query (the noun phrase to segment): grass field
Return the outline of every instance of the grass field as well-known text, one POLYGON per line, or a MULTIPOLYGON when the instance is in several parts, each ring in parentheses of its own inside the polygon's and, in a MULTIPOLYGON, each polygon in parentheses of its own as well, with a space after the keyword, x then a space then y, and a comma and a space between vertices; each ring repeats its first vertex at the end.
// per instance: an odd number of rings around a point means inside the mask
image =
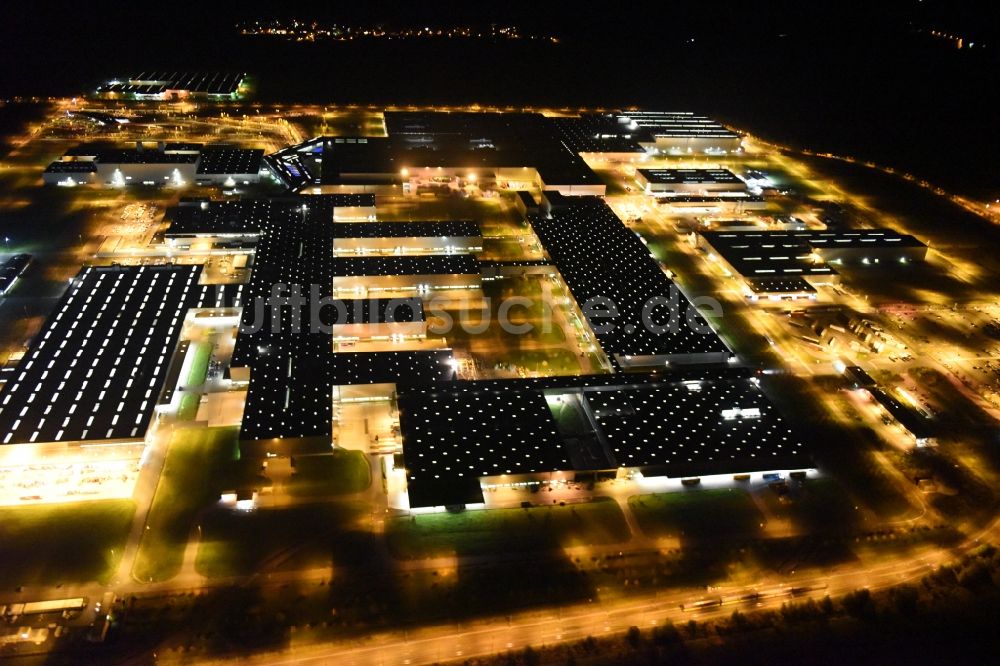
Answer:
POLYGON ((517 237, 501 237, 487 238, 483 239, 483 252, 478 255, 481 260, 502 261, 533 260, 543 259, 543 254, 538 246, 533 246, 532 242, 520 242, 517 237))
POLYGON ((133 569, 133 575, 139 580, 163 581, 175 576, 182 563, 183 553, 196 517, 202 509, 217 501, 230 473, 236 467, 233 463, 238 455, 237 442, 238 428, 193 428, 178 430, 171 440, 165 464, 147 521, 147 529, 142 540, 133 569))
POLYGON ((205 512, 202 522, 202 540, 197 554, 196 567, 200 574, 211 577, 243 576, 265 571, 290 570, 340 564, 358 564, 373 559, 374 536, 356 523, 364 514, 360 506, 352 503, 321 503, 274 509, 259 509, 249 512, 218 508, 205 512))
POLYGON ((629 505, 642 529, 649 537, 724 537, 728 535, 752 536, 758 532, 764 519, 750 497, 745 491, 734 489, 696 490, 637 496, 629 498, 629 505))
POLYGON ((837 481, 827 478, 807 480, 797 491, 786 506, 787 514, 796 525, 805 530, 814 531, 826 529, 845 530, 856 527, 861 518, 860 513, 856 510, 852 499, 837 481))
POLYGON ((194 420, 197 416, 198 408, 200 403, 201 395, 197 393, 182 393, 177 412, 177 419, 183 421, 189 421, 194 420))
POLYGON ((511 350, 505 353, 476 353, 475 355, 485 367, 490 368, 498 365, 503 369, 511 370, 519 368, 529 372, 535 372, 543 376, 566 375, 581 375, 581 363, 577 355, 566 349, 548 349, 546 350, 511 350))
POLYGON ((626 542, 630 536, 624 517, 615 501, 604 498, 590 503, 565 506, 549 506, 526 509, 501 509, 433 514, 394 519, 387 522, 386 530, 389 548, 396 558, 412 559, 456 555, 464 556, 500 554, 533 550, 548 550, 571 546, 626 542))
POLYGON ((569 347, 565 332, 552 310, 552 302, 565 295, 558 286, 537 278, 522 278, 484 283, 483 291, 490 304, 490 311, 488 315, 476 307, 469 310, 454 310, 449 313, 455 323, 446 335, 450 344, 455 347, 468 350, 486 367, 498 366, 507 371, 521 370, 546 375, 575 375, 581 372, 581 361, 569 347), (530 331, 518 332, 505 330, 499 315, 501 304, 514 297, 528 300, 528 305, 521 301, 511 301, 512 306, 505 314, 507 322, 514 326, 530 325, 530 331))
POLYGON ((202 386, 206 379, 208 371, 209 363, 211 359, 213 346, 211 342, 197 342, 192 343, 193 351, 188 352, 194 354, 186 380, 185 387, 194 388, 202 386))
POLYGON ((135 510, 133 502, 128 499, 17 507, 0 509, 0 587, 12 589, 20 585, 51 585, 94 581, 106 583, 122 555, 135 510))
POLYGON ((369 487, 371 482, 371 474, 367 458, 361 451, 336 450, 332 454, 301 456, 295 457, 295 471, 288 485, 288 493, 294 496, 321 496, 347 494, 363 491, 369 487))

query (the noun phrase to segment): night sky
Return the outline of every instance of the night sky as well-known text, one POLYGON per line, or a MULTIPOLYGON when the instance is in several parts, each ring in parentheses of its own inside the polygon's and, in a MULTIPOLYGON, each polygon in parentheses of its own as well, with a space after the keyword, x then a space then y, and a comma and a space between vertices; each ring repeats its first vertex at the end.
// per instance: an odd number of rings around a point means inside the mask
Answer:
POLYGON ((1000 170, 994 157, 1000 147, 995 111, 1000 89, 1000 11, 981 2, 896 0, 874 3, 828 1, 603 3, 596 12, 568 2, 328 2, 324 3, 204 2, 173 1, 157 3, 155 11, 124 2, 39 2, 8 4, 0 28, 0 95, 69 94, 90 90, 101 80, 143 69, 237 69, 255 75, 261 100, 392 103, 494 103, 517 105, 638 106, 701 111, 770 137, 898 165, 973 194, 1000 196, 1000 170), (561 44, 428 41, 300 44, 237 36, 234 26, 240 20, 277 17, 393 27, 514 24, 524 32, 558 36, 561 44), (920 30, 944 30, 988 46, 959 49, 920 30))

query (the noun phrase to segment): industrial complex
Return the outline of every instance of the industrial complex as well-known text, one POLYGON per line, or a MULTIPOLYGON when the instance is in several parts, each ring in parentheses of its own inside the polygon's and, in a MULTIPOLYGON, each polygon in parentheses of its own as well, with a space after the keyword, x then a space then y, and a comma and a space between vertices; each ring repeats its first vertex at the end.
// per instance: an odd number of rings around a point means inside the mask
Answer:
MULTIPOLYGON (((264 177, 286 188, 280 196, 235 199, 187 198, 167 212, 163 243, 175 253, 213 246, 250 257, 245 283, 206 285, 199 265, 86 267, 79 274, 2 394, 0 437, 5 445, 62 444, 65 455, 94 443, 140 444, 161 417, 187 398, 178 381, 186 362, 185 327, 213 326, 229 337, 222 383, 246 394, 238 416, 243 457, 329 455, 340 447, 383 453, 383 473, 400 476, 405 491, 389 501, 400 510, 484 504, 483 489, 499 483, 552 482, 601 473, 692 477, 809 468, 812 464, 800 437, 789 430, 737 357, 604 199, 605 186, 582 154, 738 153, 741 137, 704 117, 684 113, 630 113, 551 118, 535 113, 386 112, 386 137, 320 137, 266 156, 258 149, 173 143, 77 146, 45 170, 44 183, 110 186, 249 186, 264 177), (512 279, 565 284, 567 302, 594 357, 590 372, 555 378, 484 380, 469 369, 448 330, 438 330, 440 298, 475 300, 489 284, 512 279), (465 196, 514 190, 525 228, 537 239, 542 259, 510 262, 480 261, 485 237, 477 219, 381 220, 380 197, 465 196), (358 403, 385 404, 390 436, 374 442, 351 440, 350 414, 358 403)), ((885 247, 917 251, 910 240, 880 235, 874 244, 853 236, 775 235, 772 243, 795 246, 757 265, 748 248, 769 247, 760 234, 707 232, 701 236, 759 292, 775 293, 775 282, 836 275, 829 267, 862 246, 885 258, 885 247), (825 259, 805 268, 802 250, 825 259)), ((648 168, 635 172, 642 191, 656 198, 749 197, 747 184, 729 169, 648 168)), ((179 75, 171 77, 144 76, 102 88, 102 93, 154 97, 190 94, 232 94, 241 78, 206 81, 179 75)))
MULTIPOLYGON (((66 453, 95 442, 142 443, 159 413, 176 408, 184 389, 176 386, 187 348, 178 342, 185 326, 219 325, 230 337, 224 371, 224 385, 246 393, 237 415, 244 458, 330 455, 340 447, 383 455, 382 471, 404 491, 390 494, 390 506, 403 510, 485 505, 484 489, 508 484, 569 482, 583 475, 618 474, 691 478, 808 469, 813 465, 801 436, 790 430, 750 373, 635 233, 605 201, 606 186, 584 157, 632 163, 664 155, 723 155, 742 151, 740 136, 704 117, 686 113, 630 112, 549 117, 534 113, 385 112, 385 137, 319 137, 265 156, 261 149, 174 143, 78 146, 44 170, 44 183, 230 187, 270 180, 286 190, 277 196, 234 199, 186 198, 167 212, 163 243, 175 253, 213 246, 250 257, 243 283, 206 285, 199 265, 84 267, 9 382, 0 407, 0 435, 5 445, 62 444, 66 453), (593 360, 590 370, 567 376, 483 380, 467 363, 449 331, 440 329, 440 298, 473 300, 490 284, 513 279, 562 284, 593 360), (488 241, 477 219, 379 219, 381 197, 479 196, 511 190, 524 227, 537 240, 540 259, 513 261, 480 260, 488 241), (356 441, 351 421, 360 404, 379 405, 387 437, 356 441)), ((740 279, 747 299, 766 302, 816 298, 818 289, 838 283, 837 266, 921 262, 927 247, 914 238, 886 229, 850 230, 759 230, 753 223, 733 220, 696 231, 696 243, 725 274, 740 279)), ((684 214, 721 209, 741 214, 766 200, 759 194, 767 176, 719 167, 693 168, 650 165, 634 169, 635 183, 653 206, 674 206, 684 214)), ((181 75, 171 78, 141 77, 101 89, 105 93, 171 97, 180 93, 231 94, 241 78, 206 83, 181 75)))
MULTIPOLYGON (((667 111, 278 105, 240 101, 246 77, 153 73, 103 87, 98 100, 70 101, 21 150, 32 151, 32 166, 0 171, 22 186, 0 205, 17 224, 0 235, 0 313, 9 320, 0 354, 0 548, 35 548, 36 522, 67 547, 39 549, 71 553, 78 578, 49 577, 51 568, 0 574, 0 651, 61 640, 56 630, 86 628, 86 645, 114 641, 121 625, 138 634, 222 608, 254 632, 280 626, 280 646, 413 618, 441 605, 449 621, 497 597, 516 613, 557 604, 604 616, 605 605, 657 602, 674 619, 765 604, 869 583, 854 572, 871 565, 878 585, 891 547, 923 576, 926 558, 949 552, 957 537, 946 516, 971 516, 984 491, 959 465, 988 458, 989 449, 955 448, 994 437, 985 417, 966 431, 950 415, 987 414, 1000 395, 996 381, 1000 309, 989 298, 987 261, 956 260, 943 231, 845 199, 804 160, 696 113, 667 111), (526 565, 541 567, 540 581, 521 581, 526 565)), ((503 648, 462 645, 423 661, 471 658, 503 648)), ((171 636, 155 646, 166 659, 190 653, 171 636)), ((211 638, 198 637, 190 657, 211 656, 211 638)))

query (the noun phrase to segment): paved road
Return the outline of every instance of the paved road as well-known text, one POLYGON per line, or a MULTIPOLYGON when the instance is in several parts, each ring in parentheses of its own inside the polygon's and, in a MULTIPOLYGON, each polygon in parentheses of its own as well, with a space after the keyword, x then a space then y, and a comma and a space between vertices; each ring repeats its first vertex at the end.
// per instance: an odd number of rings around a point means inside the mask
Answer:
MULTIPOLYGON (((317 644, 294 644, 287 650, 260 654, 241 661, 246 664, 335 664, 340 665, 419 664, 450 660, 462 660, 498 652, 580 640, 587 637, 622 633, 632 626, 651 626, 668 620, 682 622, 693 617, 701 619, 727 615, 737 608, 759 608, 776 607, 792 598, 835 596, 863 587, 876 590, 919 579, 935 568, 987 540, 996 540, 1000 526, 999 519, 957 547, 938 549, 918 557, 869 568, 848 568, 829 575, 806 579, 792 576, 780 581, 765 580, 752 587, 732 588, 706 595, 703 589, 685 589, 662 594, 606 602, 586 603, 538 612, 522 613, 464 625, 443 625, 408 631, 382 633, 359 640, 317 644), (702 612, 685 611, 681 606, 716 596, 721 597, 722 605, 702 612), (763 599, 756 603, 748 603, 739 599, 752 592, 760 593, 763 599), (802 591, 793 595, 792 588, 802 591)), ((160 655, 162 661, 172 661, 170 655, 160 655)))

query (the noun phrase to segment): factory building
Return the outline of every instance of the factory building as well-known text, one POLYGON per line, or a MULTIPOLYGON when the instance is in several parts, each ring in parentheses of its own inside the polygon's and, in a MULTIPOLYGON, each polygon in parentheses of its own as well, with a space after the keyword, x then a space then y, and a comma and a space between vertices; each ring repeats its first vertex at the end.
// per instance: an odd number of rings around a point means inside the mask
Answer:
POLYGON ((50 164, 43 173, 44 184, 68 186, 90 184, 117 187, 136 185, 181 187, 193 184, 233 187, 259 182, 263 157, 263 150, 166 143, 147 144, 140 141, 130 148, 111 148, 98 145, 88 146, 84 145, 67 152, 61 159, 50 164))
POLYGON ((155 101, 176 101, 188 99, 215 101, 231 101, 239 99, 247 92, 247 73, 146 71, 121 79, 113 79, 98 87, 97 92, 98 96, 108 99, 125 99, 155 101))
POLYGON ((622 369, 690 363, 725 363, 732 353, 665 273, 636 234, 628 229, 600 197, 546 196, 548 214, 529 217, 532 227, 552 259, 585 316, 606 356, 622 369))
POLYGON ((407 487, 406 506, 396 507, 417 510, 483 506, 491 489, 514 485, 547 484, 591 478, 595 475, 635 474, 693 479, 703 476, 728 475, 744 477, 813 467, 802 439, 794 434, 746 370, 721 369, 713 372, 672 370, 658 372, 527 380, 460 381, 442 385, 407 385, 398 388, 399 419, 407 487))
POLYGON ((839 283, 840 279, 835 266, 890 267, 924 260, 927 247, 913 236, 903 235, 889 229, 834 231, 705 231, 698 234, 698 246, 705 250, 710 261, 717 263, 725 274, 740 276, 744 283, 744 295, 749 300, 764 303, 816 298, 816 286, 839 283))
POLYGON ((683 195, 744 196, 747 190, 747 184, 728 169, 703 169, 641 168, 636 170, 636 184, 646 193, 660 196, 683 195))
POLYGON ((321 191, 340 191, 344 188, 368 192, 377 187, 399 186, 404 194, 457 193, 474 188, 485 190, 498 189, 556 191, 569 195, 604 195, 606 187, 580 156, 567 147, 546 117, 534 113, 386 112, 385 117, 387 137, 318 137, 267 156, 266 163, 277 178, 294 192, 317 188, 321 191))
POLYGON ((550 119, 564 143, 577 153, 599 153, 606 157, 627 162, 638 154, 655 154, 678 155, 703 154, 718 155, 741 152, 741 136, 711 119, 691 112, 636 111, 617 111, 606 113, 581 114, 575 117, 563 117, 550 119))

